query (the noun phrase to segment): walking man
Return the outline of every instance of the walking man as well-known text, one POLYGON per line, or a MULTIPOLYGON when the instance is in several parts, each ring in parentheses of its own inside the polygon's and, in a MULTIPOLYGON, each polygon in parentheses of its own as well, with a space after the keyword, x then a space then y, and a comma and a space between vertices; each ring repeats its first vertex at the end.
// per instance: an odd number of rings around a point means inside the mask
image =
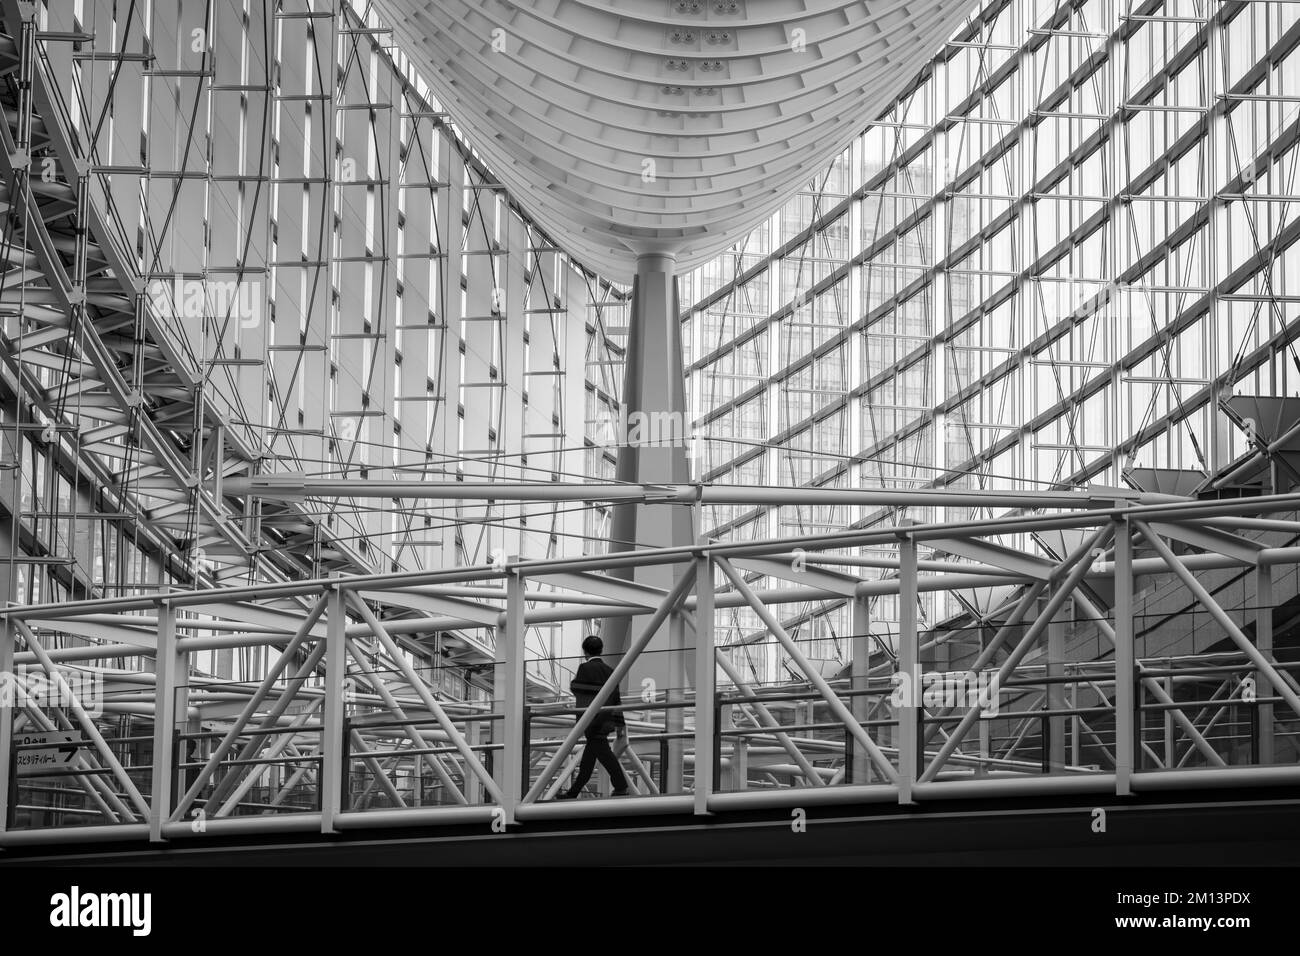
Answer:
MULTIPOLYGON (((604 767, 611 780, 613 796, 625 796, 628 792, 628 783, 618 760, 611 748, 608 739, 609 734, 616 732, 620 738, 626 736, 625 721, 621 711, 602 708, 586 730, 586 745, 580 761, 578 773, 569 790, 557 795, 557 799, 576 799, 591 778, 597 760, 604 767)), ((584 639, 582 647, 586 659, 578 668, 570 687, 575 697, 578 709, 588 707, 614 671, 601 657, 604 643, 600 637, 592 635, 584 639)), ((616 685, 607 703, 611 707, 622 706, 619 690, 616 685)))

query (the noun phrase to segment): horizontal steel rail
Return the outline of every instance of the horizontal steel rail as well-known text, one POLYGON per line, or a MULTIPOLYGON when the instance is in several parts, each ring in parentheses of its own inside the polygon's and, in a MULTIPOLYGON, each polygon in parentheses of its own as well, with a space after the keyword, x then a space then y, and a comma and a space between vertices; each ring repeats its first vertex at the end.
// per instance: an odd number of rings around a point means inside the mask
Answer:
POLYGON ((76 768, 15 777, 14 754, 37 753, 54 729, 17 700, 30 740, 0 739, 0 780, 5 786, 0 848, 104 840, 197 841, 205 837, 445 825, 505 828, 548 820, 862 804, 1296 785, 1300 769, 1274 753, 1300 737, 1294 660, 1278 658, 1272 647, 1272 610, 1294 594, 1300 494, 1248 499, 1140 503, 1114 498, 1058 513, 755 542, 701 542, 695 547, 396 575, 376 575, 4 609, 0 672, 24 666, 57 680, 91 673, 109 685, 97 714, 78 704, 60 709, 61 724, 80 734, 76 768), (625 696, 620 706, 631 731, 621 753, 638 792, 622 798, 550 802, 571 768, 582 730, 604 700, 577 709, 562 693, 542 699, 518 681, 528 623, 553 615, 599 620, 619 612, 642 622, 615 675, 635 689, 642 664, 658 655, 719 655, 740 645, 715 645, 710 607, 752 609, 786 653, 795 679, 780 686, 750 686, 737 656, 701 695, 688 668, 679 664, 680 686, 625 696), (871 596, 889 592, 913 603, 924 588, 961 591, 1002 581, 1008 596, 984 618, 920 624, 906 613, 874 657, 872 631, 854 626, 851 660, 836 674, 821 676, 773 612, 785 602, 837 598, 867 609, 871 596), (437 689, 433 667, 402 638, 450 624, 484 630, 495 649, 493 700, 450 701, 437 689), (1139 627, 1191 613, 1217 627, 1229 649, 1147 648, 1139 627), (192 675, 195 654, 225 646, 266 647, 269 664, 238 682, 192 675), (1053 559, 999 550, 998 539, 1030 528, 1086 531, 1072 554, 1053 559), (902 545, 873 581, 835 571, 833 549, 891 542, 902 545), (102 718, 128 713, 153 725, 154 762, 133 766, 120 755, 140 738, 113 738, 102 718), (996 702, 926 696, 925 680, 994 674, 996 702), (630 584, 609 571, 686 560, 692 568, 669 593, 630 584), (979 659, 956 658, 952 674, 918 653, 978 631, 987 634, 979 659), (15 798, 37 783, 66 802, 49 813, 57 825, 32 828, 18 818, 41 810, 15 798), (1058 619, 1068 604, 1076 630, 1095 636, 1099 652, 1066 654, 1058 619), (1254 603, 1222 606, 1218 585, 1245 575, 1260 583, 1254 603), (969 552, 920 574, 916 547, 969 552), (129 673, 106 665, 125 656, 155 659, 153 672, 129 673), (668 649, 655 637, 677 620, 694 640, 668 649), (790 587, 739 586, 754 575, 789 581, 790 587), (701 596, 696 582, 722 580, 724 569, 732 585, 701 596), (59 647, 61 634, 92 643, 59 647), (961 572, 965 562, 999 574, 961 572))

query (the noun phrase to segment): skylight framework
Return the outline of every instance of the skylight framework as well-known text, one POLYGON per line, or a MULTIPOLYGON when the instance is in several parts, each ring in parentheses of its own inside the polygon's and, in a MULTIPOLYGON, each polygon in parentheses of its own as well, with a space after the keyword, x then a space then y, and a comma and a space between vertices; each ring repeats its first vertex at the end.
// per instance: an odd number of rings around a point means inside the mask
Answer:
MULTIPOLYGON (((1225 395, 1288 395, 1296 376, 1297 294, 1284 277, 1294 271, 1296 161, 1299 9, 1288 3, 1093 2, 1056 4, 994 0, 971 17, 886 114, 763 226, 718 259, 682 279, 690 399, 706 452, 699 477, 707 481, 829 487, 970 488, 1124 486, 1146 468, 1211 475, 1248 449, 1248 438, 1219 407, 1225 395)), ((896 519, 957 520, 980 517, 979 509, 706 508, 705 526, 723 539, 817 532, 828 525, 867 527, 896 519)), ((820 625, 818 608, 803 616, 822 637, 849 630, 843 608, 820 625)), ((759 622, 740 617, 736 638, 759 622)))

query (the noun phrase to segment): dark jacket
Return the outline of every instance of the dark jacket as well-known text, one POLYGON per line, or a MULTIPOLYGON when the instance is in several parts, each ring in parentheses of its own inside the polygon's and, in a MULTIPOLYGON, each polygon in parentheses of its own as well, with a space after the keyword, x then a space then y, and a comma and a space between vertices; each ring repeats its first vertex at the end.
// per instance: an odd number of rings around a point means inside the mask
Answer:
MULTIPOLYGON (((586 660, 579 666, 569 687, 576 699, 576 706, 581 709, 588 707, 614 670, 600 658, 596 657, 586 660)), ((611 711, 605 706, 590 726, 588 732, 608 735, 626 724, 621 711, 611 711)), ((619 689, 616 685, 605 704, 615 707, 622 705, 619 689)))

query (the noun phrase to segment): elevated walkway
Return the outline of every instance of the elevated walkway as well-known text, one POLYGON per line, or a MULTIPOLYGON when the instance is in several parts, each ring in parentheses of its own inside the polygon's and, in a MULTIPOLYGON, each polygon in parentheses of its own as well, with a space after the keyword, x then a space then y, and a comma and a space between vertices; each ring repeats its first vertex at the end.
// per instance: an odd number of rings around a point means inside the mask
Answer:
POLYGON ((972 523, 919 525, 601 556, 5 609, 0 671, 28 674, 0 741, 1 850, 90 845, 189 846, 229 839, 269 840, 456 827, 496 835, 611 819, 714 820, 729 814, 896 814, 947 806, 1009 807, 1064 800, 1093 807, 1180 797, 1213 803, 1225 793, 1299 787, 1300 698, 1291 619, 1300 562, 1297 494, 1149 503, 1100 496, 1037 514, 1007 514, 972 523), (523 636, 534 621, 603 619, 623 615, 636 636, 590 707, 575 708, 561 676, 548 685, 533 678, 523 636), (587 726, 620 684, 629 737, 617 746, 634 795, 601 800, 602 775, 584 800, 554 802, 573 774, 587 726), (491 692, 464 700, 448 695, 440 667, 413 637, 476 628, 494 661, 477 680, 491 692), (853 624, 836 662, 818 658, 781 623, 791 606, 846 606, 853 624), (666 592, 614 578, 610 568, 628 562, 689 567, 666 592), (960 594, 967 613, 928 625, 917 619, 922 594, 960 594), (205 653, 238 648, 247 672, 223 681, 202 672, 205 653), (750 611, 761 627, 718 641, 726 609, 750 611), (874 600, 897 600, 898 621, 873 621, 874 600), (855 559, 890 565, 871 580, 852 573, 855 559), (674 640, 667 650, 648 649, 649 638, 666 625, 674 640), (856 557, 888 542, 898 557, 856 557), (1059 548, 1011 546, 1027 534, 1059 548), (666 687, 643 674, 671 674, 666 687))

